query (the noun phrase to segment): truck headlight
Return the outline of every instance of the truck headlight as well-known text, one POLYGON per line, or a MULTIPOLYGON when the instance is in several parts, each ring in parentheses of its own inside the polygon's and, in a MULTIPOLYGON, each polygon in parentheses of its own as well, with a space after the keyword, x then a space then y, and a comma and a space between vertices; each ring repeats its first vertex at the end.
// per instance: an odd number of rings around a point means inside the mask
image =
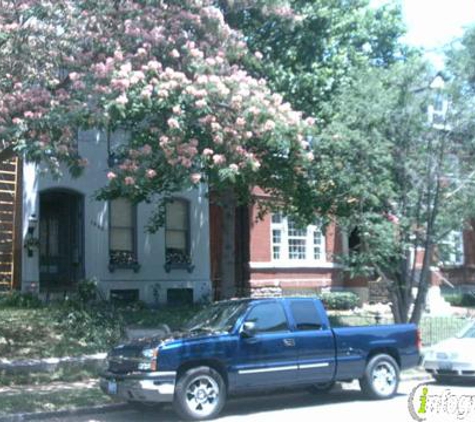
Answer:
POLYGON ((138 365, 138 369, 140 370, 147 371, 155 371, 157 370, 157 366, 158 348, 151 348, 149 349, 145 349, 141 352, 141 356, 142 358, 138 365))

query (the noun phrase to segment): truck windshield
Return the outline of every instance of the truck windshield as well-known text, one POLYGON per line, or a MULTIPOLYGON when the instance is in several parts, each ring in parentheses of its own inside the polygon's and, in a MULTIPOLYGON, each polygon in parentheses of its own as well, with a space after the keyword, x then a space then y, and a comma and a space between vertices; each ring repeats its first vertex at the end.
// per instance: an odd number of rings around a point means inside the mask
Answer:
POLYGON ((242 314, 247 307, 247 302, 230 302, 217 303, 204 309, 194 316, 183 328, 188 331, 208 331, 213 332, 217 331, 224 332, 222 331, 228 332, 233 328, 237 320, 242 314))

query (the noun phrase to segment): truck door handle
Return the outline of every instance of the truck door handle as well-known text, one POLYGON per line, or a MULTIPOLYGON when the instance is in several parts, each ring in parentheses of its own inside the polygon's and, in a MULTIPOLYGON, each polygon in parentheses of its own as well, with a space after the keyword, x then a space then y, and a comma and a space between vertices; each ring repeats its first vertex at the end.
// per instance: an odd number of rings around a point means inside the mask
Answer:
POLYGON ((293 339, 284 339, 283 342, 284 346, 287 347, 295 347, 295 340, 293 339))

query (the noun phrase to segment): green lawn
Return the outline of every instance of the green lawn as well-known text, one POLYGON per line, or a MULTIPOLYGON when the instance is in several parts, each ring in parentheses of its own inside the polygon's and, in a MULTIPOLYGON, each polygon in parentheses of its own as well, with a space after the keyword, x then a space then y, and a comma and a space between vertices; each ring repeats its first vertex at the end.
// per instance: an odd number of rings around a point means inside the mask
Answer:
POLYGON ((104 404, 111 403, 111 399, 102 393, 98 387, 78 387, 63 389, 56 389, 50 386, 42 386, 41 388, 27 389, 19 389, 15 391, 0 392, 0 417, 18 413, 32 413, 50 411, 66 410, 104 404))
POLYGON ((74 356, 107 351, 124 336, 124 331, 127 326, 150 328, 162 324, 168 324, 172 329, 176 329, 190 318, 200 308, 196 307, 164 308, 156 310, 133 307, 114 308, 109 305, 99 305, 92 307, 77 309, 62 305, 53 305, 37 309, 28 309, 0 307, 0 357, 8 359, 17 359, 74 356))

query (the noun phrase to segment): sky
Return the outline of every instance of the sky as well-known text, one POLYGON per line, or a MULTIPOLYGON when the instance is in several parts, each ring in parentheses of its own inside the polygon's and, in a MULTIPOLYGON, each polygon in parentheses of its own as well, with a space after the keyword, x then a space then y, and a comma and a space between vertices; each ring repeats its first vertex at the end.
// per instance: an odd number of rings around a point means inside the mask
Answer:
MULTIPOLYGON (((475 0, 400 0, 402 4, 404 17, 409 30, 404 40, 412 45, 423 47, 427 50, 427 56, 433 62, 436 67, 441 68, 443 64, 441 52, 442 47, 453 39, 462 35, 464 27, 475 24, 475 0)), ((371 0, 374 5, 391 2, 391 0, 371 0)))

